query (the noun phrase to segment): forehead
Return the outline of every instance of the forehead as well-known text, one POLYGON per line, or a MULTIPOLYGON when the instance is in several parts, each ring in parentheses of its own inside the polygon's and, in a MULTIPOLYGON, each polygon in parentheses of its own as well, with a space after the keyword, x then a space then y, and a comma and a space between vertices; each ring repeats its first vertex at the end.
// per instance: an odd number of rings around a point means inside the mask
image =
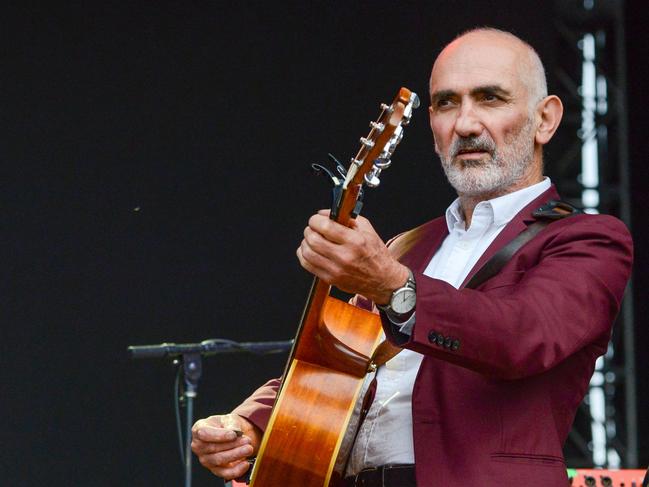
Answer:
POLYGON ((458 39, 447 46, 438 57, 433 67, 430 83, 431 93, 442 90, 451 90, 459 93, 468 92, 479 86, 499 86, 513 93, 520 93, 524 89, 521 74, 525 68, 526 62, 523 48, 511 40, 489 35, 473 35, 458 39))

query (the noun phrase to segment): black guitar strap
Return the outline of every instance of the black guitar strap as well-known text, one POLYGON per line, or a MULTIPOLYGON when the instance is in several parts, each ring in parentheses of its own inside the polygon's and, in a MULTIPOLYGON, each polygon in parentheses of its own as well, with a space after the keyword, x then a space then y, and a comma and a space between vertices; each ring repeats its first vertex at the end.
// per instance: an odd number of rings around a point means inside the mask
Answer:
POLYGON ((498 273, 518 250, 526 243, 533 238, 548 225, 554 221, 578 214, 582 214, 583 211, 564 201, 551 200, 533 213, 533 215, 537 220, 531 224, 521 233, 491 257, 466 285, 465 288, 474 289, 498 273))

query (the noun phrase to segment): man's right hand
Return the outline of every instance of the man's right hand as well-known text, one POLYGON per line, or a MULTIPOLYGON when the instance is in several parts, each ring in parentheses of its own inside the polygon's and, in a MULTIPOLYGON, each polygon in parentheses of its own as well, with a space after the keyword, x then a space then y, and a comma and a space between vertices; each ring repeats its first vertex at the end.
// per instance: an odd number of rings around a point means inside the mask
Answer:
POLYGON ((227 480, 243 476, 250 467, 247 458, 252 456, 258 449, 261 441, 262 433, 257 427, 247 420, 237 415, 230 414, 228 415, 216 415, 197 421, 192 428, 192 450, 197 456, 201 464, 214 474, 227 480), (237 428, 243 434, 239 436, 236 432, 237 428))

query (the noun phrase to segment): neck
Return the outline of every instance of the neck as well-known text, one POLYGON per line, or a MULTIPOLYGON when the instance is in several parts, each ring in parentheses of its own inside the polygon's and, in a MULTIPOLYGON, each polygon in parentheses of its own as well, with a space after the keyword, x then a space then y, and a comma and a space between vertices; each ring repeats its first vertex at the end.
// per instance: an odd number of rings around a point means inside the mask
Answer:
POLYGON ((467 195, 459 194, 460 202, 460 206, 462 210, 464 216, 465 222, 465 228, 468 230, 471 224, 472 216, 475 206, 482 201, 486 201, 498 197, 507 193, 501 193, 495 192, 493 193, 485 193, 477 195, 467 195))

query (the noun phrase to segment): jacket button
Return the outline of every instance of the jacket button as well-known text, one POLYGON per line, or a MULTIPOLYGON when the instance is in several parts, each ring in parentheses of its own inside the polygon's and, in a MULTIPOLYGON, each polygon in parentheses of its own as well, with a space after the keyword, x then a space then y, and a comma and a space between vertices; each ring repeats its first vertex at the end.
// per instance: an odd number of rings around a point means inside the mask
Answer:
POLYGON ((446 337, 445 341, 444 342, 444 347, 448 349, 450 349, 453 341, 451 337, 446 337))
POLYGON ((445 338, 442 334, 438 334, 437 337, 437 345, 441 347, 445 346, 444 345, 445 338))
POLYGON ((451 350, 456 351, 459 349, 460 345, 460 340, 456 339, 455 341, 454 339, 451 345, 451 350))
POLYGON ((431 343, 435 344, 437 340, 437 335, 435 331, 430 331, 428 335, 428 339, 431 343))

